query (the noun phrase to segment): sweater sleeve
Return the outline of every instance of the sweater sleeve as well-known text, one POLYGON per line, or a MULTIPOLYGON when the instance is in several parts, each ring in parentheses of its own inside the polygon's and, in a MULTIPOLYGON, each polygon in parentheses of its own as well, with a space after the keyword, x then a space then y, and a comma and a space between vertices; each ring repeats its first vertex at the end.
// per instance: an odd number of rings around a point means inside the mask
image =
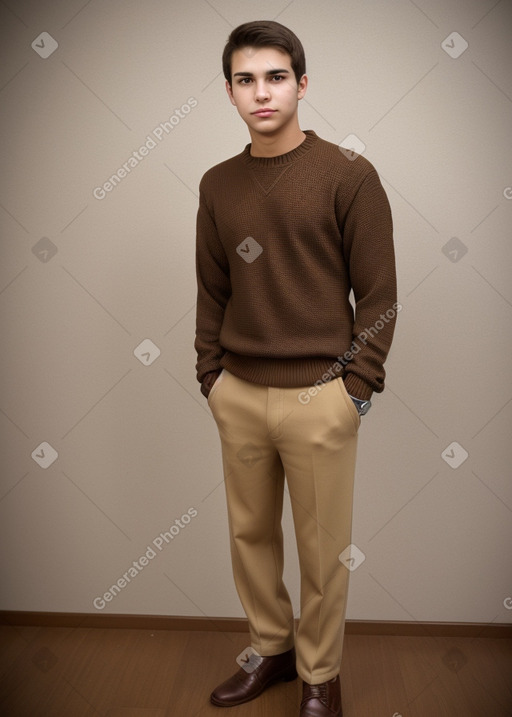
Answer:
POLYGON ((219 238, 215 224, 208 207, 201 182, 200 189, 200 196, 196 230, 196 260, 197 292, 195 349, 197 353, 197 379, 203 386, 203 380, 207 390, 202 392, 207 395, 210 377, 214 380, 215 376, 209 376, 205 382, 205 377, 212 372, 221 373, 220 360, 224 352, 220 345, 219 340, 226 305, 231 294, 229 263, 219 238))
POLYGON ((392 218, 388 199, 375 169, 370 164, 370 169, 360 184, 345 216, 343 231, 343 250, 348 269, 355 302, 355 315, 352 333, 353 341, 344 382, 349 395, 365 400, 370 398, 373 392, 383 392, 385 373, 383 366, 390 348, 398 312, 392 218))

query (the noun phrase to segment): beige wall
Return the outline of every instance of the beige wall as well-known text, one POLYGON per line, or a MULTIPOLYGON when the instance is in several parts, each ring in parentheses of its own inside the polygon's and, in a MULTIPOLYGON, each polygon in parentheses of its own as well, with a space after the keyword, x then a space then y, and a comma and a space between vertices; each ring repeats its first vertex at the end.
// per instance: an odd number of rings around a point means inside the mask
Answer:
MULTIPOLYGON (((349 619, 506 622, 512 618, 511 531, 511 279, 512 164, 511 3, 491 0, 345 1, 266 0, 257 3, 226 1, 23 1, 0 4, 3 55, 0 69, 2 137, 0 311, 2 329, 0 421, 3 442, 0 504, 2 609, 19 610, 223 616, 243 615, 232 583, 219 446, 215 425, 195 379, 193 342, 195 302, 194 235, 198 181, 207 167, 239 152, 249 140, 246 129, 225 96, 219 58, 230 28, 249 19, 275 18, 297 31, 306 49, 310 87, 300 109, 301 125, 336 143, 355 133, 380 173, 394 212, 401 312, 389 361, 387 387, 361 425, 353 541, 366 557, 351 576, 349 619), (156 143, 102 200, 93 195, 148 139, 156 143), (109 604, 92 604, 132 566, 132 579, 109 604), (159 126, 173 117, 172 129, 156 141, 159 126), (159 537, 174 524, 168 544, 159 537), (147 565, 133 566, 148 551, 147 565)), ((298 608, 298 570, 290 511, 286 503, 287 580, 298 608)))

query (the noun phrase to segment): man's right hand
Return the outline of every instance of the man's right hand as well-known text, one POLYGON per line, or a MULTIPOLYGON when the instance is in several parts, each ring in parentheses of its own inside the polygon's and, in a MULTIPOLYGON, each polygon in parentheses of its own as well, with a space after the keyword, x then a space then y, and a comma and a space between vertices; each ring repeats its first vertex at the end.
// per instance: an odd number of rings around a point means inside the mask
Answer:
POLYGON ((201 386, 201 392, 207 399, 213 385, 222 371, 222 369, 218 369, 218 370, 207 373, 203 379, 201 386))

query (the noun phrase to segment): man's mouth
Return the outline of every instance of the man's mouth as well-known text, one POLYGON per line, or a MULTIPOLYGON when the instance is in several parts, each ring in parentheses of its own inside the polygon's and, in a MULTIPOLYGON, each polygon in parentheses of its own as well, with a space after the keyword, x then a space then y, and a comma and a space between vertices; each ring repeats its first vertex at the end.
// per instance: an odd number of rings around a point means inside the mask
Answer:
POLYGON ((260 117, 269 117, 273 115, 273 114, 277 111, 270 108, 263 108, 251 113, 254 115, 260 117))

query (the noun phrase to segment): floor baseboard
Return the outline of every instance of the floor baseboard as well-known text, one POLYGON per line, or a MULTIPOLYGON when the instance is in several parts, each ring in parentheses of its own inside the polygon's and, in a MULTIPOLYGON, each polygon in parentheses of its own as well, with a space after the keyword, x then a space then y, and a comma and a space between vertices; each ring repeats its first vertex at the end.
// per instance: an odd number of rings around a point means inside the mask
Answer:
MULTIPOLYGON (((246 618, 173 616, 151 615, 109 614, 42 612, 15 611, 0 611, 0 624, 6 626, 24 626, 86 628, 107 628, 235 632, 249 632, 246 618)), ((447 637, 467 637, 512 638, 512 624, 435 622, 364 620, 346 620, 345 634, 402 636, 447 637)))

